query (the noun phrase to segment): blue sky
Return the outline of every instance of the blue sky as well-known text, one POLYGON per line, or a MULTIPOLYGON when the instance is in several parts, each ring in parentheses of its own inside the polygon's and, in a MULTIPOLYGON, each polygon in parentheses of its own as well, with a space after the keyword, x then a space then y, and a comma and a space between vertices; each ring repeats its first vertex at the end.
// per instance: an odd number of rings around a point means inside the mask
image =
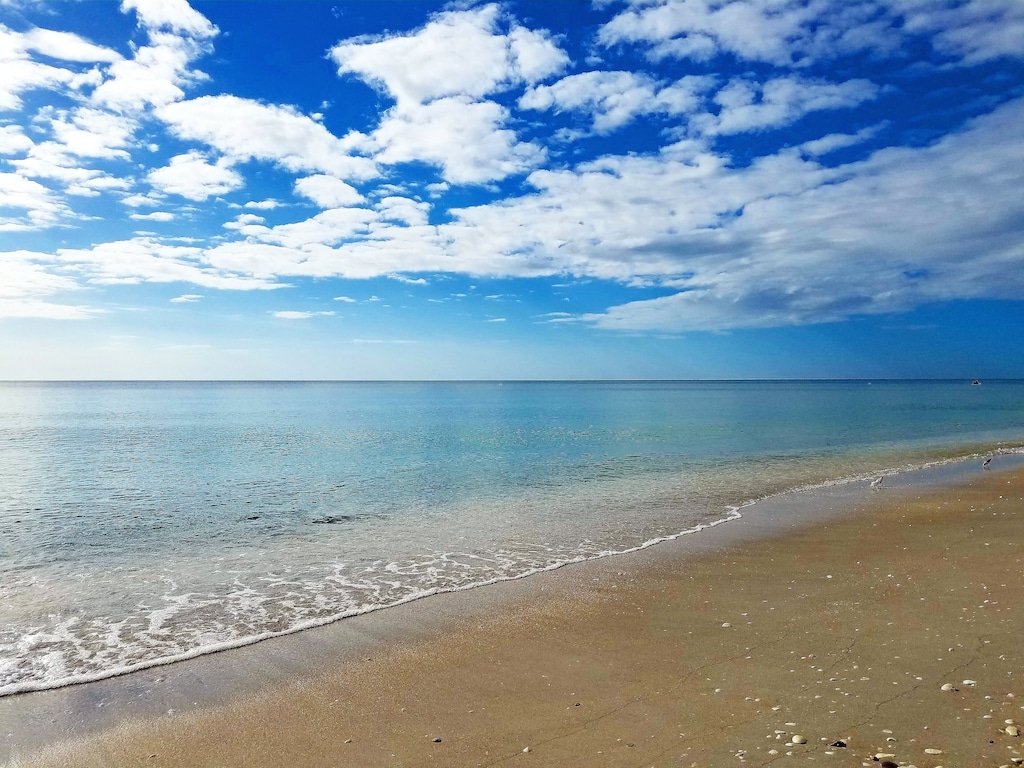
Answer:
POLYGON ((677 0, 477 3, 124 0, 120 3, 0 0, 0 379, 184 378, 188 379, 966 377, 1024 376, 1024 2, 677 0))

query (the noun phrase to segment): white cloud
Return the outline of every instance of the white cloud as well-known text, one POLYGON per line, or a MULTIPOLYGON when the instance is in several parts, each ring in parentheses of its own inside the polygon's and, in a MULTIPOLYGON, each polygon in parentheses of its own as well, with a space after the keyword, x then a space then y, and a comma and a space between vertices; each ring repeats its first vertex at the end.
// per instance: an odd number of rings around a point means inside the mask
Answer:
POLYGON ((246 208, 260 210, 272 210, 278 208, 281 204, 278 200, 268 199, 267 200, 246 202, 244 206, 246 208))
POLYGON ((452 97, 439 99, 426 104, 402 110, 397 108, 390 110, 371 138, 378 162, 391 164, 420 161, 440 166, 445 181, 458 184, 481 184, 526 171, 538 165, 545 157, 544 149, 533 143, 520 142, 513 131, 501 128, 509 118, 508 110, 493 101, 474 102, 463 98, 452 97))
POLYGON ((821 58, 828 59, 848 53, 866 51, 879 54, 897 52, 902 39, 888 5, 865 1, 844 3, 840 10, 829 0, 699 0, 636 0, 598 31, 598 41, 607 47, 629 42, 647 44, 650 58, 657 60, 669 57, 703 61, 721 53, 731 54, 740 59, 783 66, 799 66, 821 58))
MULTIPOLYGON (((39 30, 22 33, 11 30, 0 22, 0 69, 4 76, 0 79, 0 111, 20 109, 23 104, 19 94, 37 88, 49 88, 64 86, 72 90, 92 82, 96 76, 92 71, 84 73, 33 60, 29 53, 31 49, 53 57, 63 45, 67 54, 73 56, 84 55, 88 43, 75 35, 39 30)), ((118 54, 98 47, 94 49, 95 61, 116 60, 118 54)))
POLYGON ((409 199, 404 197, 390 196, 382 199, 377 203, 376 207, 382 221, 395 222, 408 226, 419 226, 427 224, 430 204, 409 199))
POLYGON ((25 135, 21 126, 15 125, 0 125, 0 155, 14 155, 29 151, 34 146, 34 142, 25 135))
POLYGON ((1018 0, 986 0, 979 2, 956 4, 940 4, 918 0, 904 0, 895 4, 905 16, 905 28, 908 32, 928 35, 935 49, 960 64, 973 65, 1004 57, 1017 58, 1024 56, 1024 5, 1018 0))
POLYGON ((0 173, 0 231, 24 231, 40 229, 53 225, 64 215, 68 213, 66 206, 53 195, 49 188, 19 173, 0 173), (2 212, 6 208, 25 211, 20 215, 13 216, 2 212))
POLYGON ((49 300, 53 295, 78 289, 77 283, 71 278, 48 269, 44 262, 51 257, 43 254, 24 251, 0 252, 0 318, 86 319, 95 315, 95 311, 83 306, 60 304, 49 300))
POLYGON ((316 312, 308 311, 299 311, 286 310, 282 311, 276 311, 272 312, 273 316, 279 319, 290 320, 302 320, 311 318, 315 316, 331 316, 336 313, 329 311, 320 311, 316 312))
POLYGON ((55 140, 65 154, 82 158, 123 159, 130 158, 126 147, 130 146, 137 124, 135 120, 106 112, 88 108, 77 108, 69 112, 55 112, 49 126, 55 140))
POLYGON ((509 34, 509 56, 510 68, 514 71, 513 79, 527 83, 534 83, 562 72, 570 62, 568 56, 557 44, 546 30, 530 30, 524 27, 513 25, 509 34))
POLYGON ((331 208, 358 204, 364 201, 363 197, 355 188, 338 178, 322 174, 297 179, 294 186, 296 193, 312 201, 322 208, 331 208))
POLYGON ((800 149, 805 153, 815 157, 825 155, 836 150, 861 144, 875 135, 886 126, 885 122, 861 130, 854 134, 829 134, 820 138, 806 142, 800 145, 800 149))
POLYGON ((243 179, 238 173, 229 167, 227 162, 223 159, 211 164, 199 153, 194 151, 171 158, 169 165, 152 171, 147 176, 148 182, 161 193, 176 194, 191 200, 201 201, 213 196, 221 195, 239 188, 243 185, 243 179))
POLYGON ((646 45, 649 57, 656 60, 672 57, 704 61, 723 53, 748 61, 800 67, 854 53, 865 53, 879 58, 902 55, 910 39, 929 46, 956 66, 971 65, 1002 57, 1020 58, 1024 53, 1024 6, 1017 0, 984 0, 980 2, 954 2, 935 0, 853 0, 839 4, 826 0, 630 0, 630 6, 598 30, 598 41, 608 47, 628 43, 646 45))
POLYGON ((285 285, 260 276, 249 270, 230 271, 210 265, 203 249, 195 246, 168 245, 150 237, 143 237, 104 243, 91 248, 74 249, 66 248, 58 249, 52 261, 66 269, 77 271, 87 282, 99 284, 125 284, 182 282, 213 289, 230 290, 265 290, 281 287, 285 285))
POLYGON ((203 295, 197 294, 184 294, 170 299, 170 303, 194 303, 200 301, 203 297, 203 295))
POLYGON ((881 89, 870 81, 859 79, 837 83, 794 77, 781 77, 758 83, 743 79, 733 79, 715 95, 714 101, 721 107, 717 115, 707 114, 691 118, 691 126, 699 132, 710 134, 734 134, 770 128, 779 128, 792 124, 805 115, 816 111, 851 108, 876 97, 881 89))
POLYGON ((184 97, 183 87, 206 79, 205 73, 189 68, 192 62, 209 51, 210 47, 206 41, 169 32, 149 30, 150 45, 138 47, 132 59, 115 62, 107 71, 108 76, 92 93, 91 100, 96 105, 123 113, 138 112, 149 106, 156 107, 169 104, 184 97))
POLYGON ((365 180, 377 177, 378 171, 373 161, 354 153, 357 145, 365 139, 356 134, 340 139, 331 134, 324 126, 288 107, 262 104, 248 99, 226 95, 203 97, 167 105, 155 111, 156 115, 167 123, 174 134, 180 138, 203 142, 237 163, 254 159, 272 162, 289 171, 323 173, 343 179, 365 180))
POLYGON ((357 301, 351 297, 345 296, 337 296, 332 300, 347 303, 354 303, 357 301))
POLYGON ((708 330, 836 321, 855 315, 906 311, 922 303, 971 298, 1017 299, 1024 294, 1024 248, 1018 236, 1024 212, 1014 191, 1024 182, 1024 145, 1013 129, 1024 117, 1024 102, 1018 101, 974 121, 967 130, 948 136, 930 147, 885 149, 860 162, 842 168, 832 183, 814 184, 793 195, 764 196, 745 205, 743 214, 719 229, 688 233, 673 245, 688 256, 676 267, 681 277, 671 283, 686 290, 656 299, 633 302, 580 318, 602 327, 629 330, 708 330))
POLYGON ((401 274, 395 273, 389 273, 385 277, 402 283, 412 285, 427 285, 428 281, 424 278, 411 278, 401 274))
POLYGON ((140 25, 151 30, 163 29, 197 38, 209 38, 218 34, 218 29, 201 14, 193 9, 185 0, 122 0, 121 9, 123 13, 132 10, 136 12, 140 25))
POLYGON ((550 85, 539 85, 527 91, 519 101, 519 106, 524 109, 587 112, 593 115, 593 130, 598 133, 607 133, 621 127, 641 115, 661 113, 675 115, 693 112, 700 103, 700 94, 712 86, 713 78, 688 76, 665 88, 651 76, 623 71, 592 71, 566 77, 550 85))
POLYGON ((34 28, 23 34, 22 39, 24 49, 36 51, 46 56, 70 62, 93 63, 112 63, 122 60, 122 56, 115 51, 92 43, 75 34, 38 28, 34 28))
POLYGON ((439 166, 446 181, 467 184, 487 183, 527 170, 542 161, 545 152, 536 144, 520 142, 514 132, 506 127, 511 115, 506 108, 483 97, 521 83, 532 83, 563 71, 569 59, 546 32, 529 30, 501 17, 500 7, 492 4, 477 9, 443 12, 413 34, 344 41, 330 51, 342 74, 354 73, 392 96, 397 102, 362 146, 374 152, 375 159, 384 165, 420 161, 439 166), (499 31, 507 23, 508 33, 499 31))
POLYGON ((234 219, 236 220, 223 224, 224 228, 236 230, 244 232, 248 227, 257 227, 264 224, 266 220, 262 217, 254 214, 241 214, 234 219))
POLYGON ((342 74, 352 73, 388 91, 403 109, 441 98, 456 96, 478 99, 518 82, 533 82, 561 71, 568 63, 568 58, 545 32, 531 31, 513 24, 509 34, 499 34, 500 8, 492 4, 477 9, 445 12, 437 15, 430 23, 413 34, 344 41, 333 48, 330 53, 342 74))
POLYGON ((174 214, 166 211, 157 211, 146 214, 133 213, 128 216, 133 220, 149 221, 168 222, 173 220, 176 218, 174 214))
POLYGON ((34 178, 53 180, 64 186, 64 192, 75 195, 94 196, 100 192, 115 189, 126 189, 132 184, 129 178, 115 176, 100 170, 83 167, 78 158, 68 154, 66 146, 57 142, 48 141, 32 146, 26 157, 9 161, 25 179, 34 178))

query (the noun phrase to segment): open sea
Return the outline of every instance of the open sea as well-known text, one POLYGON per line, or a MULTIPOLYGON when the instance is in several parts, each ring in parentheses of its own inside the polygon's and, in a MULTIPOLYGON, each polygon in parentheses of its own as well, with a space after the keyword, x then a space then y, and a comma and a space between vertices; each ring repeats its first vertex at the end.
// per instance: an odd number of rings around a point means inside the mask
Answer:
POLYGON ((721 523, 740 526, 745 505, 790 489, 849 482, 956 460, 1024 449, 1024 381, 913 381, 764 382, 192 383, 0 383, 0 696, 93 680, 242 645, 440 592, 464 589, 641 547, 721 523))

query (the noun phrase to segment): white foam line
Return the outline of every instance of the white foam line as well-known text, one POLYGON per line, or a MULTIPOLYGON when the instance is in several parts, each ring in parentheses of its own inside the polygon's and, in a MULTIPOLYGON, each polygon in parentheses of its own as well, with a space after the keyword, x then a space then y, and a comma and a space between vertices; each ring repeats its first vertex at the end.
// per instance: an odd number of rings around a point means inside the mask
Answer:
POLYGON ((69 676, 55 680, 15 683, 0 687, 0 697, 54 689, 112 678, 151 668, 173 664, 210 654, 234 649, 328 625, 347 618, 397 606, 435 595, 465 591, 503 582, 518 580, 583 562, 633 553, 742 518, 741 510, 767 500, 794 493, 820 489, 865 481, 879 475, 892 476, 973 460, 992 455, 1024 455, 1024 445, 984 452, 892 468, 793 487, 727 507, 727 516, 673 534, 655 538, 624 550, 608 550, 591 555, 584 555, 532 569, 519 574, 495 577, 484 581, 447 588, 434 588, 414 593, 385 604, 371 605, 325 617, 307 620, 285 630, 264 633, 199 647, 175 655, 147 660, 101 671, 69 676))

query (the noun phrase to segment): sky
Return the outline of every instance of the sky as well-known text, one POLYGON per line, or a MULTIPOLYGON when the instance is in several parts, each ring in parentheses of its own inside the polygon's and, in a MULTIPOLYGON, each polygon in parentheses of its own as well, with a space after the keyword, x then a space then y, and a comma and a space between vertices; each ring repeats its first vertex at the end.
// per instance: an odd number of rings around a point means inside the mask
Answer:
POLYGON ((0 379, 558 379, 1024 377, 1024 2, 1013 0, 619 0, 486 3, 142 0, 0 0, 0 379))

